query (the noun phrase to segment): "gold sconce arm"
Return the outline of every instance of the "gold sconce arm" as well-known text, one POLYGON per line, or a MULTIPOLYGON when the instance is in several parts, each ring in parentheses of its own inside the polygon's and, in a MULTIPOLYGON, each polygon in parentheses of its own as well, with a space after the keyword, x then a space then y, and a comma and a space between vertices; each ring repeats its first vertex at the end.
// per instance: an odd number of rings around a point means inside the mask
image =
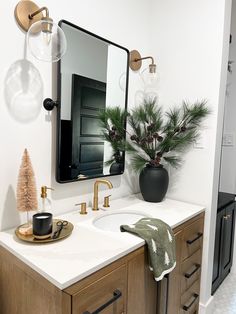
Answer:
POLYGON ((151 56, 146 56, 148 57, 144 57, 137 59, 135 59, 134 62, 135 62, 147 59, 151 59, 152 63, 150 64, 154 64, 154 58, 151 56))
POLYGON ((41 8, 30 14, 29 15, 29 19, 33 19, 33 17, 37 15, 43 11, 47 12, 46 13, 46 17, 49 17, 49 12, 48 8, 44 6, 44 7, 41 8))
POLYGON ((140 53, 136 50, 132 50, 130 53, 130 59, 129 64, 130 68, 134 71, 138 71, 141 68, 142 64, 142 60, 151 59, 151 63, 149 65, 149 72, 152 73, 156 73, 156 65, 152 56, 141 57, 140 53))

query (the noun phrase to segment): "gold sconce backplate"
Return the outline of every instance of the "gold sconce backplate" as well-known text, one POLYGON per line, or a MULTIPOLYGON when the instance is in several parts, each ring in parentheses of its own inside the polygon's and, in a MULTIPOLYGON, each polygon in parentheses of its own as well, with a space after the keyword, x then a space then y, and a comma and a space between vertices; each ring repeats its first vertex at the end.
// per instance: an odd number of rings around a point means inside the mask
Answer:
POLYGON ((142 60, 136 61, 139 59, 141 59, 141 57, 140 53, 136 50, 132 50, 130 53, 130 57, 129 64, 130 68, 134 71, 138 71, 141 68, 142 64, 142 60))
POLYGON ((27 32, 30 26, 34 23, 42 19, 43 18, 43 14, 41 12, 33 17, 31 20, 29 17, 29 15, 36 11, 40 9, 34 2, 27 0, 21 0, 17 5, 15 8, 15 18, 18 24, 23 30, 27 32))

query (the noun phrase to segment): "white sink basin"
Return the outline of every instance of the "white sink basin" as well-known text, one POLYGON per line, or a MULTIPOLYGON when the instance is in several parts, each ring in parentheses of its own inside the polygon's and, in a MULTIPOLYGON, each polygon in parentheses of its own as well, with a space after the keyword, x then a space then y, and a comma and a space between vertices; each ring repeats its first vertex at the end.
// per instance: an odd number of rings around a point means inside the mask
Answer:
POLYGON ((135 223, 142 218, 147 217, 151 217, 142 212, 136 211, 127 211, 119 212, 121 211, 118 212, 114 212, 108 213, 94 219, 93 221, 93 225, 98 228, 106 231, 119 232, 120 232, 120 226, 124 224, 133 224, 135 223))

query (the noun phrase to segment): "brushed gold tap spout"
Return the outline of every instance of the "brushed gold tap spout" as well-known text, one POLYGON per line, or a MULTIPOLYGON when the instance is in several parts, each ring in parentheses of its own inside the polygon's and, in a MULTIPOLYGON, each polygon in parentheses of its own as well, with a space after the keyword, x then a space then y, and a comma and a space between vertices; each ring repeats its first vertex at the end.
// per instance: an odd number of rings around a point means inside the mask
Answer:
POLYGON ((94 184, 94 190, 93 205, 92 210, 96 211, 96 210, 100 209, 98 207, 98 190, 99 184, 103 184, 107 185, 109 189, 112 189, 113 187, 112 183, 108 180, 102 179, 98 179, 100 180, 96 180, 94 184))

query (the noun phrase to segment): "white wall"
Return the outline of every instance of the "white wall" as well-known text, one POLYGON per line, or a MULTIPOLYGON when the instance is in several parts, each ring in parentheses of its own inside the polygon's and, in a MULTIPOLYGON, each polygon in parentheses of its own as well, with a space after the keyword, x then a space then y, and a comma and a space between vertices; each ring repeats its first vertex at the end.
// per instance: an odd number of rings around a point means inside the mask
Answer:
POLYGON ((236 117, 236 108, 235 104, 236 98, 236 88, 235 90, 236 82, 236 25, 236 1, 234 0, 232 2, 232 13, 231 26, 232 42, 230 45, 229 60, 233 61, 232 68, 232 73, 228 73, 227 86, 227 90, 225 106, 224 125, 224 135, 228 134, 233 136, 233 141, 232 146, 222 146, 222 159, 221 163, 220 184, 220 191, 225 192, 232 193, 236 194, 236 125, 235 121, 236 117))
MULTIPOLYGON (((29 101, 26 102, 26 108, 15 106, 10 110, 9 106, 16 91, 5 79, 12 64, 24 57, 24 34, 17 26, 14 19, 14 9, 17 1, 10 0, 0 5, 4 13, 0 21, 0 29, 7 29, 7 34, 3 34, 2 43, 2 49, 0 61, 0 139, 1 143, 0 168, 0 181, 1 185, 0 200, 0 229, 5 229, 19 224, 20 218, 16 210, 16 186, 19 167, 24 148, 28 148, 34 168, 38 189, 43 185, 52 186, 55 190, 52 194, 54 214, 74 209, 74 204, 80 201, 91 201, 94 180, 78 183, 65 184, 61 185, 55 182, 55 139, 56 135, 55 122, 56 111, 50 116, 43 108, 38 112, 42 105, 42 99, 54 96, 56 91, 52 92, 52 86, 55 82, 55 77, 52 77, 51 64, 39 62, 32 58, 32 62, 40 72, 41 79, 31 83, 27 91, 33 90, 37 87, 41 93, 37 97, 36 105, 29 101), (13 97, 4 97, 5 91, 13 97), (18 115, 24 110, 23 119, 18 115), (32 119, 32 110, 34 114, 32 119)), ((63 18, 121 45, 129 49, 138 48, 142 53, 150 54, 150 44, 149 9, 147 0, 140 0, 138 7, 135 0, 125 1, 126 0, 117 1, 99 0, 75 1, 69 0, 58 4, 57 0, 38 1, 39 6, 47 5, 53 18, 57 22, 63 18)), ((114 188, 112 192, 112 197, 117 198, 137 190, 137 180, 127 170, 125 175, 111 178, 114 188)), ((129 105, 134 103, 134 92, 138 86, 137 75, 130 73, 129 105)), ((27 81, 27 77, 21 77, 21 68, 14 66, 12 71, 10 71, 12 80, 17 79, 20 90, 22 79, 27 81)))
POLYGON ((211 299, 210 295, 211 287, 213 250, 218 182, 220 147, 220 134, 222 130, 224 91, 226 80, 226 67, 230 13, 230 1, 218 0, 183 0, 177 1, 173 0, 159 1, 153 0, 154 7, 153 14, 153 35, 152 40, 159 70, 161 79, 160 93, 160 102, 165 109, 179 103, 184 99, 191 101, 206 99, 213 112, 207 120, 203 134, 206 146, 202 149, 192 149, 185 157, 185 162, 179 171, 170 170, 170 187, 167 195, 172 198, 199 204, 203 204, 206 208, 204 247, 201 292, 201 313, 205 313, 206 305, 211 299), (220 72, 223 65, 223 73, 220 72))
MULTIPOLYGON (((227 48, 229 29, 230 0, 167 0, 163 1, 151 0, 140 0, 138 4, 135 0, 110 1, 106 0, 69 1, 65 3, 54 0, 48 0, 47 4, 53 17, 56 21, 63 18, 124 46, 130 50, 137 49, 144 55, 154 55, 161 78, 160 97, 161 104, 166 108, 180 102, 183 98, 192 101, 196 99, 207 98, 213 112, 207 121, 205 130, 206 146, 201 150, 191 150, 185 157, 185 162, 182 168, 176 172, 171 171, 171 184, 168 196, 173 198, 206 205, 205 242, 203 262, 201 294, 202 312, 210 297, 215 218, 218 183, 218 174, 220 150, 220 141, 222 126, 222 113, 226 75, 227 48), (223 71, 221 76, 221 66, 223 71)), ((10 67, 15 61, 23 58, 24 35, 16 26, 13 13, 16 1, 10 0, 2 4, 3 15, 0 21, 0 29, 7 29, 7 35, 3 40, 0 63, 0 106, 1 110, 0 121, 0 137, 2 148, 0 158, 0 184, 1 188, 0 199, 0 228, 4 229, 19 224, 20 218, 15 209, 15 191, 20 160, 24 148, 28 147, 34 165, 38 187, 44 184, 50 185, 56 189, 52 194, 54 213, 72 210, 74 203, 91 200, 93 180, 84 182, 61 185, 55 182, 55 111, 51 117, 42 109, 40 113, 34 108, 35 116, 34 120, 26 115, 26 122, 15 121, 13 109, 10 113, 4 94, 6 87, 5 77, 10 67)), ((137 181, 134 175, 126 169, 125 175, 111 178, 114 185, 113 199, 137 190, 137 181)), ((51 66, 33 60, 34 64, 40 71, 43 84, 43 98, 54 96, 52 85, 51 66)), ((137 91, 142 88, 139 75, 131 72, 129 95, 129 105, 132 106, 137 98, 137 91)), ((40 81, 36 80, 37 85, 40 91, 40 81)), ((31 112, 31 106, 26 111, 31 112)), ((44 2, 38 4, 44 6, 44 2)))

